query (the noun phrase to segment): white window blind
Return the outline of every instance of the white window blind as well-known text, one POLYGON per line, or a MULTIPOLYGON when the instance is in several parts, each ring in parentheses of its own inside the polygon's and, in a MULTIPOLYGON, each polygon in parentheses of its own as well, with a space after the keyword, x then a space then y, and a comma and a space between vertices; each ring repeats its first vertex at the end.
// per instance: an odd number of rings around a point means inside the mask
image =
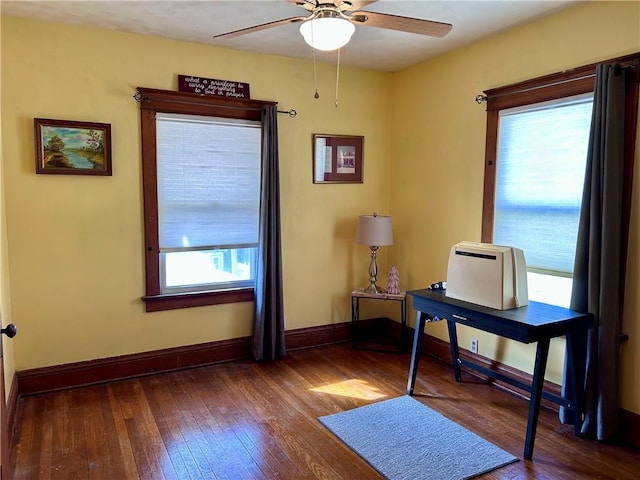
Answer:
POLYGON ((187 115, 157 113, 156 118, 159 246, 162 251, 169 251, 226 247, 255 246, 258 241, 261 153, 261 126, 259 122, 187 115))
POLYGON ((566 276, 572 276, 581 203, 592 108, 592 95, 590 94, 500 111, 494 225, 494 243, 518 247, 524 251, 528 268, 533 271, 566 276))

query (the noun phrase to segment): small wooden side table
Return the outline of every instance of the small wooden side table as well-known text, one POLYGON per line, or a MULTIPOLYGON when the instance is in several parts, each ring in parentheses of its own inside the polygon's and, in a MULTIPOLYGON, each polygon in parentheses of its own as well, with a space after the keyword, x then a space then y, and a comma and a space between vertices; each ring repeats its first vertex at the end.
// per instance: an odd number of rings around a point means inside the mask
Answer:
POLYGON ((379 294, 374 294, 366 293, 361 290, 353 290, 351 294, 352 339, 352 348, 357 348, 358 338, 358 325, 360 321, 360 314, 359 309, 360 303, 360 299, 391 301, 399 302, 401 307, 401 327, 399 351, 401 353, 406 352, 407 340, 406 309, 406 292, 401 292, 398 294, 389 294, 385 293, 379 294))

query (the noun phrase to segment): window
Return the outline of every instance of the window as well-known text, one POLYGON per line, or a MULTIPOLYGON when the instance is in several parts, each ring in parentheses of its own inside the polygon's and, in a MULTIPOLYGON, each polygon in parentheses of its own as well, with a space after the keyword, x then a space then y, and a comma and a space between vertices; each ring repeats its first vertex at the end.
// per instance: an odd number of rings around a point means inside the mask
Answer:
POLYGON ((588 94, 503 110, 499 113, 497 165, 493 239, 494 243, 519 247, 525 252, 532 299, 568 306, 570 300, 571 282, 577 237, 589 135, 593 95, 588 94), (553 281, 554 285, 547 294, 544 285, 553 281))
POLYGON ((538 89, 527 88, 508 93, 487 92, 490 99, 493 93, 495 102, 488 110, 487 137, 487 161, 485 173, 485 198, 483 216, 483 241, 522 248, 527 262, 529 299, 569 307, 573 266, 577 236, 591 117, 593 78, 557 83, 552 81, 538 89))
MULTIPOLYGON (((486 91, 487 116, 482 234, 482 242, 512 245, 523 249, 527 261, 529 299, 564 306, 569 306, 572 286, 572 274, 589 135, 596 63, 519 83, 486 91)), ((635 139, 635 117, 632 118, 625 133, 625 155, 628 171, 632 173, 635 139)), ((637 112, 637 87, 628 91, 626 101, 630 112, 637 112)), ((628 65, 638 64, 638 53, 605 61, 628 65)), ((630 198, 626 198, 622 218, 629 218, 630 198)), ((626 181, 632 182, 630 173, 626 181)))
POLYGON ((236 100, 138 88, 141 101, 146 267, 146 310, 150 311, 253 300, 256 251, 258 240, 261 158, 261 110, 267 102, 236 100))
POLYGON ((200 116, 156 113, 156 146, 161 293, 212 290, 253 286, 255 250, 258 240, 261 151, 261 133, 260 122, 200 116))

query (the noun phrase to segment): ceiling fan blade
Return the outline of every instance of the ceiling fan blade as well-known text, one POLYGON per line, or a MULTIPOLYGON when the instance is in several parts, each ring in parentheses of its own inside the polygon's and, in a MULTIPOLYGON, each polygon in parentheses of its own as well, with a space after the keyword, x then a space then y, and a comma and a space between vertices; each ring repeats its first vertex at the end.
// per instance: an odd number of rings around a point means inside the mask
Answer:
POLYGON ((213 36, 213 38, 233 38, 242 35, 256 32, 279 26, 294 23, 300 22, 308 18, 303 16, 304 17, 292 17, 249 27, 237 30, 216 35, 213 36))
POLYGON ((452 28, 451 24, 394 15, 381 13, 357 11, 348 16, 355 22, 362 23, 364 25, 424 35, 438 37, 444 37, 452 28))

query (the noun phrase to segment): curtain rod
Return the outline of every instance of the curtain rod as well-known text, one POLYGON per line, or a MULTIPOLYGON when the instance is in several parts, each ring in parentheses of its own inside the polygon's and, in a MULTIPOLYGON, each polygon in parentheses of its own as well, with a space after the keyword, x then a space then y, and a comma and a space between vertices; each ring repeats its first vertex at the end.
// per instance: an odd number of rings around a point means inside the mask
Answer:
MULTIPOLYGON (((230 105, 216 105, 216 108, 238 109, 241 110, 262 111, 262 108, 248 107, 242 107, 230 105)), ((143 95, 141 92, 137 91, 132 97, 136 102, 140 103, 151 100, 151 97, 147 95, 143 95)), ((192 101, 184 100, 171 99, 170 102, 173 103, 191 105, 202 105, 201 103, 192 101)), ((295 118, 297 116, 297 112, 295 109, 291 109, 287 111, 281 110, 277 110, 277 113, 286 114, 291 118, 295 118)))

